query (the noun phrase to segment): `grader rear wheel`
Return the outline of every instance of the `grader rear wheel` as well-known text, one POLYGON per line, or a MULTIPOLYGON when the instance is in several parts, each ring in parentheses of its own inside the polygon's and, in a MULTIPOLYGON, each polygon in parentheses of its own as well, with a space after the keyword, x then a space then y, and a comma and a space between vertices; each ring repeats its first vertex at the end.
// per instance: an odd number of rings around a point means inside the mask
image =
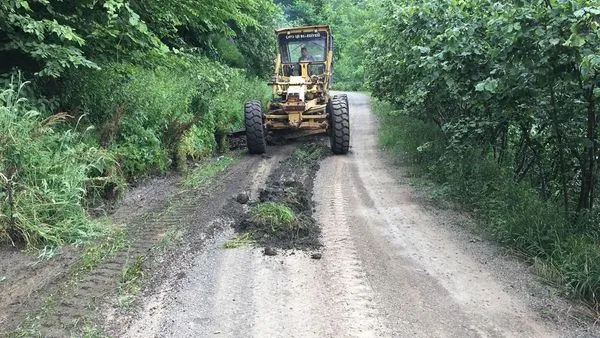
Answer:
POLYGON ((245 104, 245 121, 247 145, 250 154, 261 154, 265 152, 266 148, 264 127, 263 126, 263 111, 261 101, 250 101, 245 104))
POLYGON ((336 97, 331 101, 330 140, 331 148, 334 154, 345 154, 348 152, 350 143, 350 131, 349 114, 347 102, 347 98, 341 97, 336 97))

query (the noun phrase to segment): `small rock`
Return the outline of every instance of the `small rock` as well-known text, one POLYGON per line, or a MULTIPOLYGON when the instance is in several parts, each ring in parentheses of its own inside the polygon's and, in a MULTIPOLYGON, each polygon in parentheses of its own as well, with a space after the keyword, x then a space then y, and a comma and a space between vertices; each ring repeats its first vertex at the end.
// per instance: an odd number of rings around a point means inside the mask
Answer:
POLYGON ((473 243, 482 242, 482 239, 479 237, 474 237, 470 239, 469 242, 473 243))
POLYGON ((322 253, 313 253, 311 256, 312 259, 318 260, 322 258, 322 253))
POLYGON ((275 256, 277 255, 277 251, 274 249, 270 247, 265 247, 263 253, 267 256, 275 256))
POLYGON ((235 199, 238 203, 243 204, 247 204, 249 201, 249 196, 247 192, 242 192, 237 195, 235 199))

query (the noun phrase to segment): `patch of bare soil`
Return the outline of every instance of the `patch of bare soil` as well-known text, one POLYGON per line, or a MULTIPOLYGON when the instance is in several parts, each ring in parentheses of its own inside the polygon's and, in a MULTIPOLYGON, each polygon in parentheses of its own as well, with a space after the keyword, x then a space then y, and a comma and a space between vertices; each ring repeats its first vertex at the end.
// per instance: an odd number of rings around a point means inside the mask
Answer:
POLYGON ((0 313, 0 336, 4 336, 8 332, 17 327, 30 311, 36 308, 40 303, 39 290, 51 288, 64 279, 68 271, 68 267, 76 261, 78 249, 64 249, 58 257, 50 260, 46 260, 39 258, 32 253, 26 253, 14 247, 1 247, 0 252, 0 308, 4 309, 0 313))

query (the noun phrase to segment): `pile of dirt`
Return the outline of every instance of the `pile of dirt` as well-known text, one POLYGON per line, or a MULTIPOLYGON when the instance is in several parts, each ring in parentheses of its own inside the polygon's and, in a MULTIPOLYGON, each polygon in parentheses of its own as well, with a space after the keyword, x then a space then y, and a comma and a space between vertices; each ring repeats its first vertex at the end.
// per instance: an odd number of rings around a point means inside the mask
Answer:
POLYGON ((309 141, 305 141, 271 173, 267 181, 265 188, 260 191, 259 200, 250 204, 250 210, 246 217, 236 225, 236 230, 244 235, 249 235, 258 245, 270 248, 311 250, 322 246, 320 239, 320 227, 312 216, 314 207, 312 199, 314 177, 319 168, 319 161, 332 154, 324 138, 314 138, 309 141))

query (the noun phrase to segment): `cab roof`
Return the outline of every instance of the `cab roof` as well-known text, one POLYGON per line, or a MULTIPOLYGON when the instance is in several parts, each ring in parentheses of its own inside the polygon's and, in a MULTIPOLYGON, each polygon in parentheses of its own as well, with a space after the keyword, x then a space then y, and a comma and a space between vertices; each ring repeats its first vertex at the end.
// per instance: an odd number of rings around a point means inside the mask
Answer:
POLYGON ((317 31, 331 33, 330 27, 327 25, 314 25, 312 26, 308 26, 296 27, 288 28, 276 29, 275 31, 278 35, 286 33, 288 34, 301 33, 313 32, 317 31))

